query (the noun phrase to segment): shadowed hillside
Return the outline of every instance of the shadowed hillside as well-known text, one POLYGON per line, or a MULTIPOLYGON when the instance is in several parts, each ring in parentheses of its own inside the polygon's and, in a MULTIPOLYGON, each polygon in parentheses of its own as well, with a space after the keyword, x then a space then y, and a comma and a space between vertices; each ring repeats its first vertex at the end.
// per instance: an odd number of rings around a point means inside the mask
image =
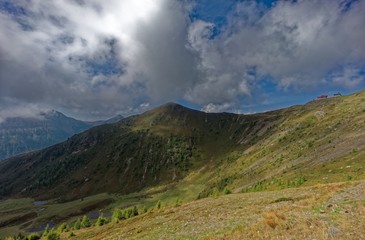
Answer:
MULTIPOLYGON (((315 169, 323 170, 337 165, 343 168, 334 170, 325 178, 329 181, 340 180, 337 173, 346 172, 362 166, 365 142, 364 119, 364 91, 351 96, 311 102, 305 105, 265 113, 250 115, 241 115, 226 113, 206 113, 189 109, 173 103, 167 104, 140 115, 127 118, 115 124, 104 125, 74 136, 67 141, 44 150, 9 159, 0 163, 0 193, 2 197, 11 196, 32 196, 40 198, 59 198, 72 199, 103 192, 132 193, 148 186, 176 181, 185 177, 190 172, 204 167, 205 174, 211 174, 209 187, 200 196, 207 196, 216 188, 220 189, 228 185, 239 187, 247 186, 247 191, 256 184, 261 188, 269 188, 273 185, 281 186, 292 184, 284 181, 291 177, 295 186, 298 176, 306 176, 300 181, 317 181, 323 177, 319 172, 317 177, 315 169), (344 169, 343 163, 347 158, 359 160, 349 169, 344 169)), ((357 177, 362 171, 358 170, 350 177, 357 177)))
POLYGON ((283 120, 283 112, 247 116, 224 113, 220 114, 209 114, 188 109, 176 104, 167 104, 138 116, 131 117, 115 124, 96 127, 81 134, 76 135, 65 142, 41 151, 28 154, 4 161, 0 164, 1 182, 1 196, 13 195, 20 196, 36 196, 44 198, 57 198, 65 196, 71 199, 107 191, 113 192, 128 193, 140 190, 144 187, 164 182, 174 181, 182 178, 191 170, 204 165, 215 165, 217 158, 239 147, 247 148, 265 135, 269 130, 271 125, 283 120))

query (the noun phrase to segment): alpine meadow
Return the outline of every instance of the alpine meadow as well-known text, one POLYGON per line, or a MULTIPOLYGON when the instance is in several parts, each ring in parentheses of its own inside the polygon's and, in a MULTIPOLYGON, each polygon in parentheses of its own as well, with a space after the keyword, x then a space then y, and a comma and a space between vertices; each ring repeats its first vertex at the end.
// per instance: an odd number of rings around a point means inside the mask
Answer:
POLYGON ((90 227, 79 230, 74 229, 60 235, 67 239, 72 231, 80 239, 127 237, 138 239, 192 238, 213 239, 218 238, 239 239, 244 236, 289 238, 296 231, 296 237, 320 237, 325 239, 333 234, 346 238, 362 238, 365 233, 361 230, 364 207, 365 149, 365 91, 348 96, 310 102, 304 105, 259 114, 245 115, 226 113, 206 113, 189 109, 177 104, 169 103, 139 115, 126 118, 117 123, 95 127, 71 138, 67 141, 45 149, 5 160, 0 163, 1 197, 8 199, 1 202, 1 227, 5 233, 31 230, 49 224, 58 226, 64 223, 71 227, 77 219, 97 208, 102 210, 96 217, 104 214, 112 222, 104 227, 90 227), (137 207, 136 216, 126 218, 124 211, 132 207, 137 207), (116 218, 110 215, 118 209, 124 213, 116 218), (48 200, 39 206, 33 203, 42 199, 48 200))
POLYGON ((365 239, 365 0, 138 0, 95 0, 21 1, 0 0, 0 240, 109 240, 132 239, 158 240, 313 239, 365 239))

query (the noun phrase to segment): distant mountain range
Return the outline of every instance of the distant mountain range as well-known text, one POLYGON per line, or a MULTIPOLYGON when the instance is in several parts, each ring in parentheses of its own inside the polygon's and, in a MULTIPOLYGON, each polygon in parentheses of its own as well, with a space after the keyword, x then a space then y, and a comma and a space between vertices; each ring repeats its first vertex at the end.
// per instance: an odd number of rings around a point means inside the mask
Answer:
POLYGON ((73 135, 84 131, 94 126, 116 122, 122 119, 123 117, 119 115, 113 118, 104 121, 86 122, 69 117, 60 112, 52 110, 52 111, 42 113, 36 117, 15 117, 6 119, 4 122, 0 123, 0 160, 23 153, 44 148, 66 140, 73 135))

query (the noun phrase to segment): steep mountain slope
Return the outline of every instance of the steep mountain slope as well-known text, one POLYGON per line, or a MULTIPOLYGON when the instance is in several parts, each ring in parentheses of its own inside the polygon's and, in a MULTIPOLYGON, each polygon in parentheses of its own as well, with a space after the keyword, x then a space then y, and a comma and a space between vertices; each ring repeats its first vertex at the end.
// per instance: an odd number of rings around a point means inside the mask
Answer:
POLYGON ((345 97, 314 101, 302 106, 296 107, 290 114, 286 115, 285 120, 276 125, 269 135, 259 142, 246 149, 242 148, 233 155, 234 159, 223 162, 217 170, 220 176, 216 175, 211 179, 212 184, 206 189, 208 193, 216 187, 221 188, 223 181, 233 189, 240 191, 255 191, 269 189, 280 189, 288 187, 295 187, 303 184, 308 185, 323 183, 344 181, 364 178, 365 154, 365 90, 358 93, 345 97))
POLYGON ((6 119, 6 121, 0 123, 0 159, 7 158, 22 153, 43 148, 63 141, 76 133, 78 133, 90 128, 90 125, 78 120, 68 117, 57 111, 44 112, 38 118, 23 118, 19 117, 6 119))
POLYGON ((218 156, 224 154, 241 145, 245 141, 251 144, 258 140, 262 134, 256 135, 259 130, 263 133, 269 131, 269 126, 283 118, 281 113, 276 113, 247 116, 224 113, 220 114, 209 114, 188 109, 176 104, 168 104, 138 116, 127 118, 115 124, 100 126, 80 134, 76 135, 65 142, 41 151, 28 154, 1 162, 0 167, 0 192, 1 196, 20 194, 20 195, 45 197, 50 198, 64 196, 68 198, 73 198, 106 191, 127 193, 139 190, 146 186, 181 179, 190 170, 207 164, 218 156))
POLYGON ((135 192, 147 187, 171 183, 187 182, 205 186, 198 196, 203 197, 220 192, 227 186, 235 191, 255 191, 267 189, 277 189, 321 182, 331 182, 349 179, 360 179, 364 177, 363 168, 365 161, 365 91, 347 97, 335 98, 311 102, 305 105, 265 113, 250 115, 241 115, 225 113, 215 114, 196 111, 174 104, 167 104, 140 115, 127 118, 117 123, 93 128, 83 133, 76 135, 65 142, 44 150, 9 159, 0 163, 0 197, 29 196, 40 198, 60 198, 64 200, 73 199, 103 192, 116 192, 124 194, 135 192))
POLYGON ((338 217, 339 210, 357 217, 361 216, 363 191, 365 175, 365 90, 354 95, 310 102, 304 105, 253 115, 241 115, 225 113, 209 114, 189 109, 176 104, 167 104, 140 115, 127 118, 117 123, 95 127, 77 135, 64 142, 43 150, 22 155, 0 162, 0 197, 6 201, 0 201, 0 237, 28 231, 52 223, 60 224, 65 221, 73 225, 76 216, 81 216, 94 209, 109 213, 115 208, 127 208, 133 206, 152 209, 159 200, 163 206, 171 206, 180 201, 188 204, 181 210, 172 209, 154 212, 116 225, 77 232, 77 239, 109 238, 111 232, 113 236, 136 237, 156 236, 157 239, 182 234, 182 239, 187 239, 192 235, 215 238, 209 229, 210 225, 217 226, 221 237, 241 239, 252 227, 258 230, 250 233, 254 238, 259 231, 266 238, 289 236, 291 232, 300 231, 306 236, 318 237, 323 232, 333 235, 333 229, 345 229, 338 236, 359 236, 354 231, 360 225, 346 226, 352 219, 346 216, 338 217), (185 218, 187 226, 197 218, 206 223, 185 231, 176 219, 187 212, 194 213, 192 218, 185 218), (156 232, 153 222, 163 218, 169 219, 165 226, 174 230, 169 232, 163 227, 158 226, 156 232), (274 213, 265 211, 275 205, 281 206, 278 217, 274 213), (240 193, 212 200, 209 196, 216 197, 230 192, 240 193), (36 200, 47 200, 45 205, 37 206, 32 203, 36 200), (267 234, 273 220, 277 224, 272 233, 267 234), (259 212, 249 212, 253 206, 259 206, 259 212), (246 221, 241 225, 232 225, 232 221, 240 223, 239 219, 246 221), (331 214, 322 221, 328 207, 331 214), (341 199, 343 193, 350 203, 341 199), (140 231, 139 226, 145 226, 147 230, 140 231), (217 221, 208 222, 213 215, 217 221), (332 185, 329 182, 348 182, 332 185), (330 192, 332 200, 327 200, 330 192))

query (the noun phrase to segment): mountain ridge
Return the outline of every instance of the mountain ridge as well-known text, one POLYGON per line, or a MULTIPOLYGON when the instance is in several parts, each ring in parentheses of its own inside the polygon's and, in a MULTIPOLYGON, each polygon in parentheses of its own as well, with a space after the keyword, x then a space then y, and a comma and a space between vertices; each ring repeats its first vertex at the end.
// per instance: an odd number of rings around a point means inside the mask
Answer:
MULTIPOLYGON (((208 153, 205 147, 201 149, 194 149, 195 145, 209 141, 208 145, 215 145, 220 144, 209 140, 218 134, 223 128, 225 122, 231 122, 231 128, 239 128, 239 115, 233 114, 226 114, 206 113, 186 108, 176 104, 169 104, 151 110, 139 115, 126 118, 117 123, 95 127, 83 133, 76 135, 65 142, 38 152, 9 160, 0 164, 4 166, 8 163, 13 164, 17 159, 23 164, 25 169, 30 169, 39 165, 38 161, 49 162, 58 158, 62 161, 81 166, 100 169, 101 158, 100 151, 96 150, 100 144, 104 146, 102 151, 107 156, 112 165, 117 169, 125 168, 124 173, 131 172, 122 178, 127 182, 127 187, 120 189, 109 186, 112 191, 122 191, 126 193, 140 189, 152 183, 172 179, 178 179, 183 177, 189 166, 193 165, 193 153, 197 164, 201 165, 201 151, 208 155, 214 152, 208 153), (136 173, 130 169, 132 164, 131 159, 137 158, 143 168, 143 172, 137 171, 143 180, 128 183, 128 177, 136 173), (128 146, 125 154, 122 149, 106 150, 105 146, 128 146), (142 159, 152 154, 152 160, 163 159, 157 164, 142 159), (93 154, 95 162, 83 154, 93 154), (160 164, 167 165, 167 169, 160 171, 160 164), (163 152, 151 150, 157 146, 163 152), (138 143, 137 148, 130 143, 138 143), (138 148, 146 143, 147 147, 138 148), (82 160, 76 160, 78 154, 82 160), (149 167, 150 175, 146 174, 149 167), (137 189, 133 186, 137 184, 137 189), (87 158, 89 162, 85 162, 87 158)), ((42 186, 47 186, 48 182, 38 179, 46 173, 39 168, 35 178, 28 174, 26 178, 21 173, 23 180, 19 179, 15 182, 37 182, 42 186)), ((86 193, 75 194, 89 194, 108 189, 103 187, 93 192, 90 185, 84 189, 86 193)), ((81 184, 90 177, 75 176, 77 184, 81 184)), ((2 195, 10 190, 2 184, 2 195)), ((227 150, 238 143, 227 143, 227 150)), ((13 186, 15 181, 6 181, 8 186, 13 186)), ((32 188, 34 186, 22 187, 18 191, 32 188)), ((61 164, 60 161, 54 169, 59 171, 61 164)), ((0 171, 4 177, 6 173, 3 167, 0 171)), ((59 175, 53 172, 49 178, 59 175)), ((116 187, 121 184, 114 179, 116 187)), ((229 138, 228 134, 223 134, 225 139, 229 138)), ((104 169, 104 174, 112 170, 104 169)), ((5 176, 1 182, 5 182, 5 176)), ((54 192, 63 192, 58 190, 54 192)))
MULTIPOLYGON (((130 220, 145 224, 144 218, 159 219, 161 212, 153 207, 159 204, 171 206, 180 205, 181 200, 190 212, 198 208, 205 212, 203 207, 222 206, 220 210, 229 207, 222 199, 236 199, 231 203, 240 204, 239 198, 248 199, 253 207, 269 194, 272 199, 261 206, 266 208, 276 204, 302 202, 304 207, 314 197, 301 187, 321 192, 318 188, 329 189, 337 195, 337 186, 355 186, 365 179, 365 90, 348 96, 312 101, 306 104, 268 112, 246 115, 227 113, 207 113, 171 104, 161 106, 141 114, 128 117, 116 123, 98 126, 73 136, 66 141, 47 148, 18 156, 0 162, 0 200, 0 205, 13 210, 0 213, 0 222, 18 221, 16 229, 25 230, 43 226, 50 222, 57 224, 66 221, 73 224, 76 216, 80 217, 92 210, 110 213, 115 208, 125 209, 136 206, 140 209, 152 209, 152 213, 130 220), (32 202, 39 200, 47 202, 44 212, 39 212, 32 202), (305 200, 292 196, 278 196, 284 192, 305 194, 305 200), (19 207, 13 207, 13 202, 27 203, 26 210, 15 213, 19 207), (24 211, 33 216, 27 220, 23 219, 24 211), (231 197, 220 197, 228 193, 236 193, 231 197)), ((100 228, 96 227, 86 231, 82 230, 75 232, 80 239, 96 236, 100 228)), ((317 199, 311 203, 311 213, 324 201, 317 199)), ((169 211, 175 212, 175 207, 168 207, 166 216, 172 216, 169 211)), ((228 227, 233 210, 229 214, 225 213, 228 227)), ((305 223, 307 218, 296 211, 305 223)), ((6 225, 0 225, 0 234, 6 225)), ((321 198, 327 197, 327 193, 323 193, 321 198)), ((129 223, 123 221, 119 227, 129 223)), ((181 224, 173 220, 172 225, 181 224)), ((107 225, 112 228, 117 225, 107 225)))
POLYGON ((202 176, 206 176, 209 180, 205 190, 199 195, 204 198, 217 188, 221 191, 224 186, 242 186, 249 187, 282 174, 295 180, 295 169, 286 174, 288 168, 298 168, 303 169, 300 174, 310 174, 304 163, 316 164, 310 154, 334 163, 334 159, 348 156, 354 147, 362 149, 361 134, 354 134, 349 125, 341 120, 342 115, 360 129, 363 116, 364 91, 350 96, 310 102, 304 105, 268 112, 249 115, 226 113, 207 113, 187 108, 177 104, 166 104, 138 115, 129 117, 113 124, 99 126, 74 136, 67 141, 37 152, 12 159, 0 164, 0 196, 31 196, 42 199, 63 197, 68 200, 104 192, 118 192, 124 194, 135 192, 145 188, 166 183, 175 183, 184 179, 193 172, 204 169, 202 176), (338 125, 333 126, 333 116, 340 116, 338 125), (323 153, 313 151, 313 145, 323 149, 323 153), (15 173, 8 173, 6 169, 15 169, 15 173), (335 141, 339 148, 331 149, 335 141), (214 175, 218 170, 220 175, 214 175))

